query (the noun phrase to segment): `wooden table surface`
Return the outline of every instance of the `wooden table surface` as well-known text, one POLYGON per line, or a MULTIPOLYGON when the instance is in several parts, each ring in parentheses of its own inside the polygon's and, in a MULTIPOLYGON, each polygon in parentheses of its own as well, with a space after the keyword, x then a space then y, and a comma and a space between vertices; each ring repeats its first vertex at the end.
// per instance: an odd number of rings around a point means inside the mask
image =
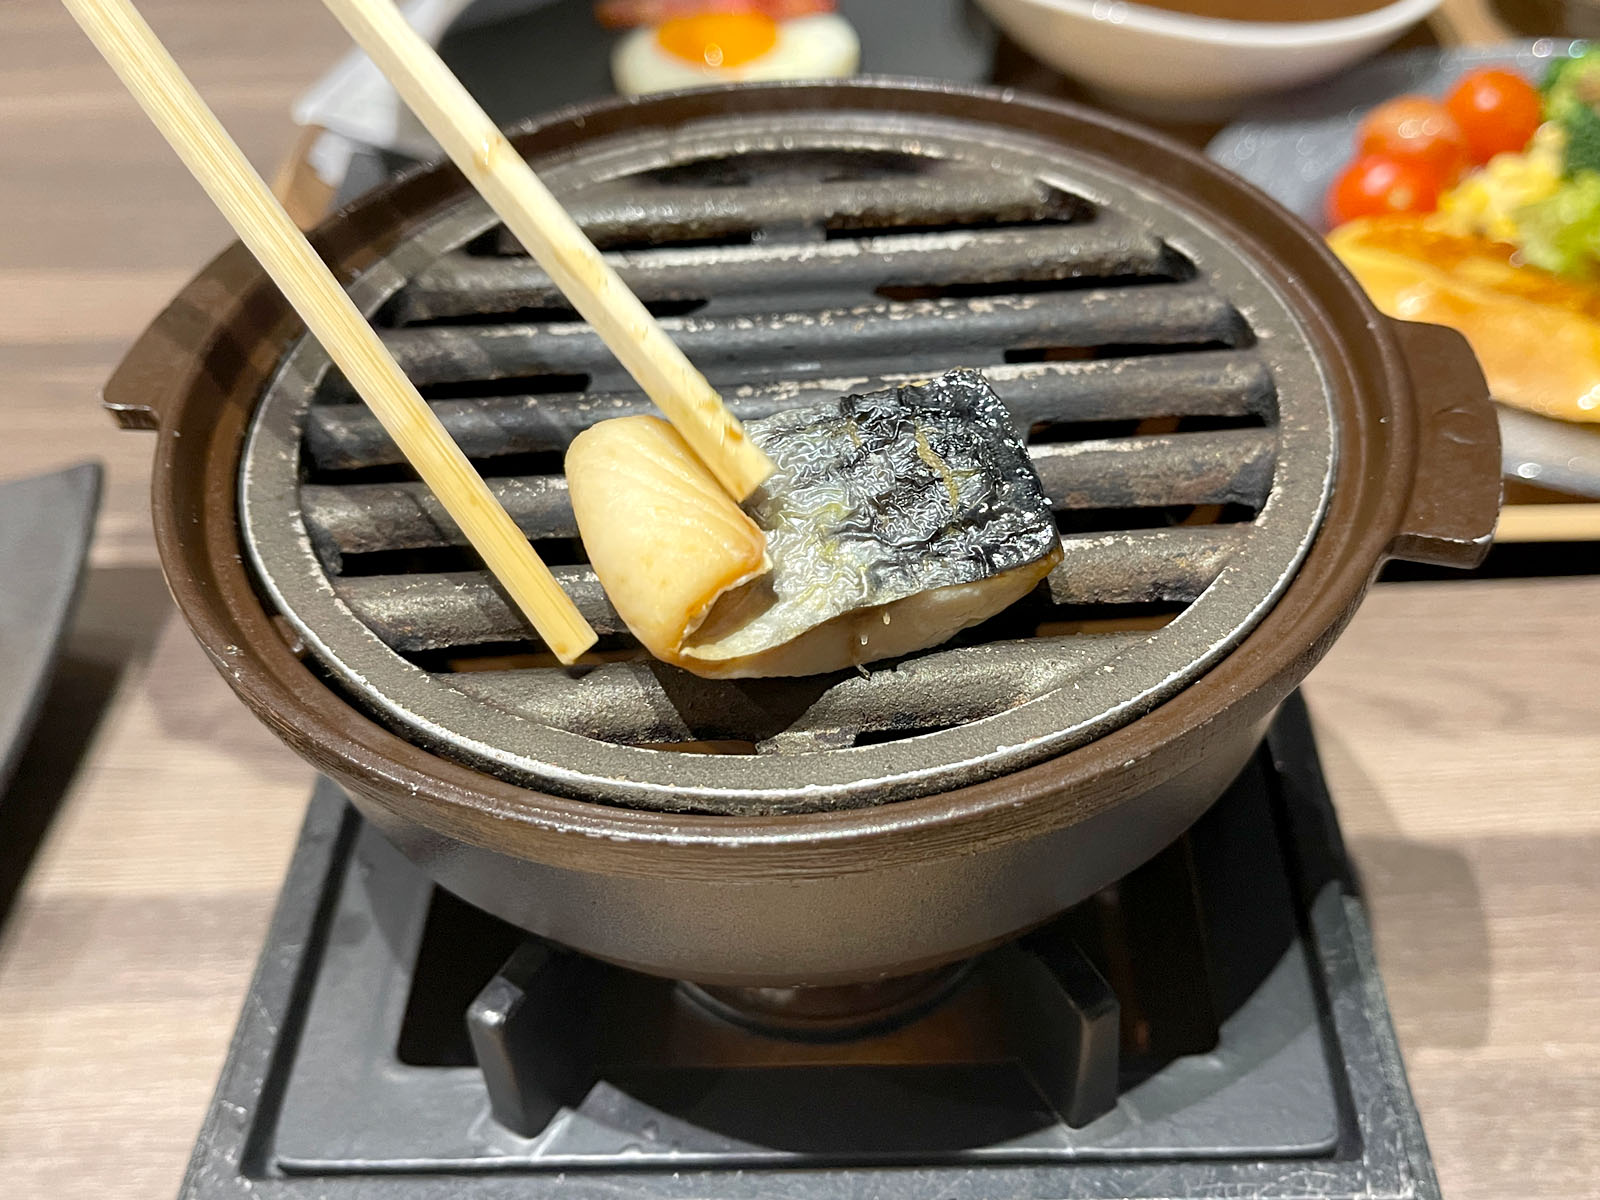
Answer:
MULTIPOLYGON (((117 432, 97 408, 97 389, 131 338, 226 237, 223 225, 58 7, 33 0, 0 6, 0 296, 0 378, 4 385, 0 478, 98 457, 108 468, 108 488, 80 616, 35 749, 0 807, 0 900, 17 891, 0 936, 0 1194, 166 1198, 174 1194, 227 1044, 312 781, 311 773, 247 714, 204 661, 165 595, 146 518, 148 436, 117 432), (17 867, 36 841, 40 847, 25 875, 17 867)), ((1600 578, 1381 586, 1306 688, 1346 833, 1365 881, 1400 1039, 1446 1194, 1456 1200, 1600 1196, 1600 578)), ((293 143, 286 106, 341 50, 340 34, 313 0, 218 4, 210 0, 146 0, 142 6, 258 165, 269 170, 293 143)))

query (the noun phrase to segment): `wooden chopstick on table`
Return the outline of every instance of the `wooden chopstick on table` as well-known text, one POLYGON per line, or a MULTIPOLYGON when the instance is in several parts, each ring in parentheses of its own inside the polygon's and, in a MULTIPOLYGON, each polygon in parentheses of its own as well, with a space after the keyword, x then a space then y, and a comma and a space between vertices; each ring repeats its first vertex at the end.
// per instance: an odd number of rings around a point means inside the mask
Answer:
POLYGON ((549 647, 564 662, 571 663, 597 640, 594 632, 406 376, 382 342, 129 0, 62 0, 65 5, 351 383, 549 647))
POLYGON ((390 81, 428 131, 667 417, 734 500, 742 501, 771 474, 774 465, 747 437, 714 389, 674 343, 428 43, 410 27, 391 0, 324 0, 325 4, 390 81))

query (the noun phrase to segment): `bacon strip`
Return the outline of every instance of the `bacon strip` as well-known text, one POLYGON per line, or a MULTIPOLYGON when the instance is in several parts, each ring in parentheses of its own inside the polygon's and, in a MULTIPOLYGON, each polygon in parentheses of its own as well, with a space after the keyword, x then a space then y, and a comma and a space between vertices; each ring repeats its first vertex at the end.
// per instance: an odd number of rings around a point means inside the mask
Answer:
POLYGON ((613 29, 656 24, 672 19, 714 13, 760 12, 778 21, 833 11, 836 7, 836 0, 600 0, 595 6, 595 16, 601 25, 613 29))

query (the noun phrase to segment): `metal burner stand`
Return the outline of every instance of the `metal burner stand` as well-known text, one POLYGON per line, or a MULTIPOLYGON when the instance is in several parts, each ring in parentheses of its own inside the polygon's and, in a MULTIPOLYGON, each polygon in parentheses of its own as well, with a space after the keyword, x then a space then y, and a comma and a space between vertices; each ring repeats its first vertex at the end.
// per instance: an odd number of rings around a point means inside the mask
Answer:
MULTIPOLYGON (((970 1094, 951 1093, 977 1123, 941 1148, 939 1130, 907 1113, 904 1144, 864 1159, 729 1139, 676 1115, 640 1122, 647 1101, 601 1083, 576 1106, 563 1107, 538 1137, 521 1137, 493 1121, 483 1079, 470 1069, 408 1066, 392 1039, 375 1050, 369 1031, 405 1008, 416 946, 407 940, 404 888, 382 860, 386 849, 326 781, 317 790, 220 1083, 182 1190, 183 1200, 252 1196, 265 1200, 426 1200, 561 1196, 580 1200, 631 1194, 701 1200, 778 1196, 1110 1198, 1362 1197, 1366 1200, 1438 1197, 1438 1189, 1390 1023, 1365 917, 1346 862, 1303 705, 1296 697, 1283 710, 1258 761, 1219 808, 1270 812, 1284 877, 1245 896, 1261 910, 1294 909, 1289 946, 1281 962, 1223 1024, 1215 1050, 1176 1058, 1147 1079, 1123 1082, 1118 1108, 1073 1130, 1064 1120, 1018 1133, 980 1070, 970 1094), (1250 1051, 1266 1027, 1293 1025, 1303 1003, 1311 1021, 1271 1054, 1250 1051), (361 987, 373 1018, 341 1027, 328 1013, 361 987), (349 905, 356 892, 378 902, 362 915, 349 905)), ((775 1075, 737 1070, 703 1073, 708 1113, 718 1086, 758 1092, 739 1081, 775 1075)), ((861 1099, 841 1092, 834 1101, 846 1109, 861 1099)), ((517 974, 515 956, 494 986, 517 974)))

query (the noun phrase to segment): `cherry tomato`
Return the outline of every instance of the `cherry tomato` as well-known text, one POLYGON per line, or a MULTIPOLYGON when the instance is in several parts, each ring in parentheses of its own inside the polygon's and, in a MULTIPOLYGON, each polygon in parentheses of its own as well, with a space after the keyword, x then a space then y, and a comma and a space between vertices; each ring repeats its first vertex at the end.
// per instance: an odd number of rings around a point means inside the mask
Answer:
POLYGON ((1356 147, 1358 155, 1375 154, 1421 161, 1448 186, 1469 164, 1469 148, 1467 140, 1455 119, 1441 103, 1425 97, 1408 95, 1395 98, 1373 109, 1363 121, 1357 132, 1356 147))
POLYGON ((1536 88, 1517 73, 1501 69, 1483 69, 1465 76, 1447 98, 1446 107, 1466 138, 1472 161, 1479 164, 1485 163, 1497 153, 1522 151, 1543 119, 1541 100, 1536 88))
POLYGON ((1430 212, 1436 207, 1443 182, 1427 163, 1420 159, 1376 154, 1364 154, 1356 159, 1336 180, 1327 196, 1327 217, 1331 228, 1356 218, 1387 213, 1430 212))

